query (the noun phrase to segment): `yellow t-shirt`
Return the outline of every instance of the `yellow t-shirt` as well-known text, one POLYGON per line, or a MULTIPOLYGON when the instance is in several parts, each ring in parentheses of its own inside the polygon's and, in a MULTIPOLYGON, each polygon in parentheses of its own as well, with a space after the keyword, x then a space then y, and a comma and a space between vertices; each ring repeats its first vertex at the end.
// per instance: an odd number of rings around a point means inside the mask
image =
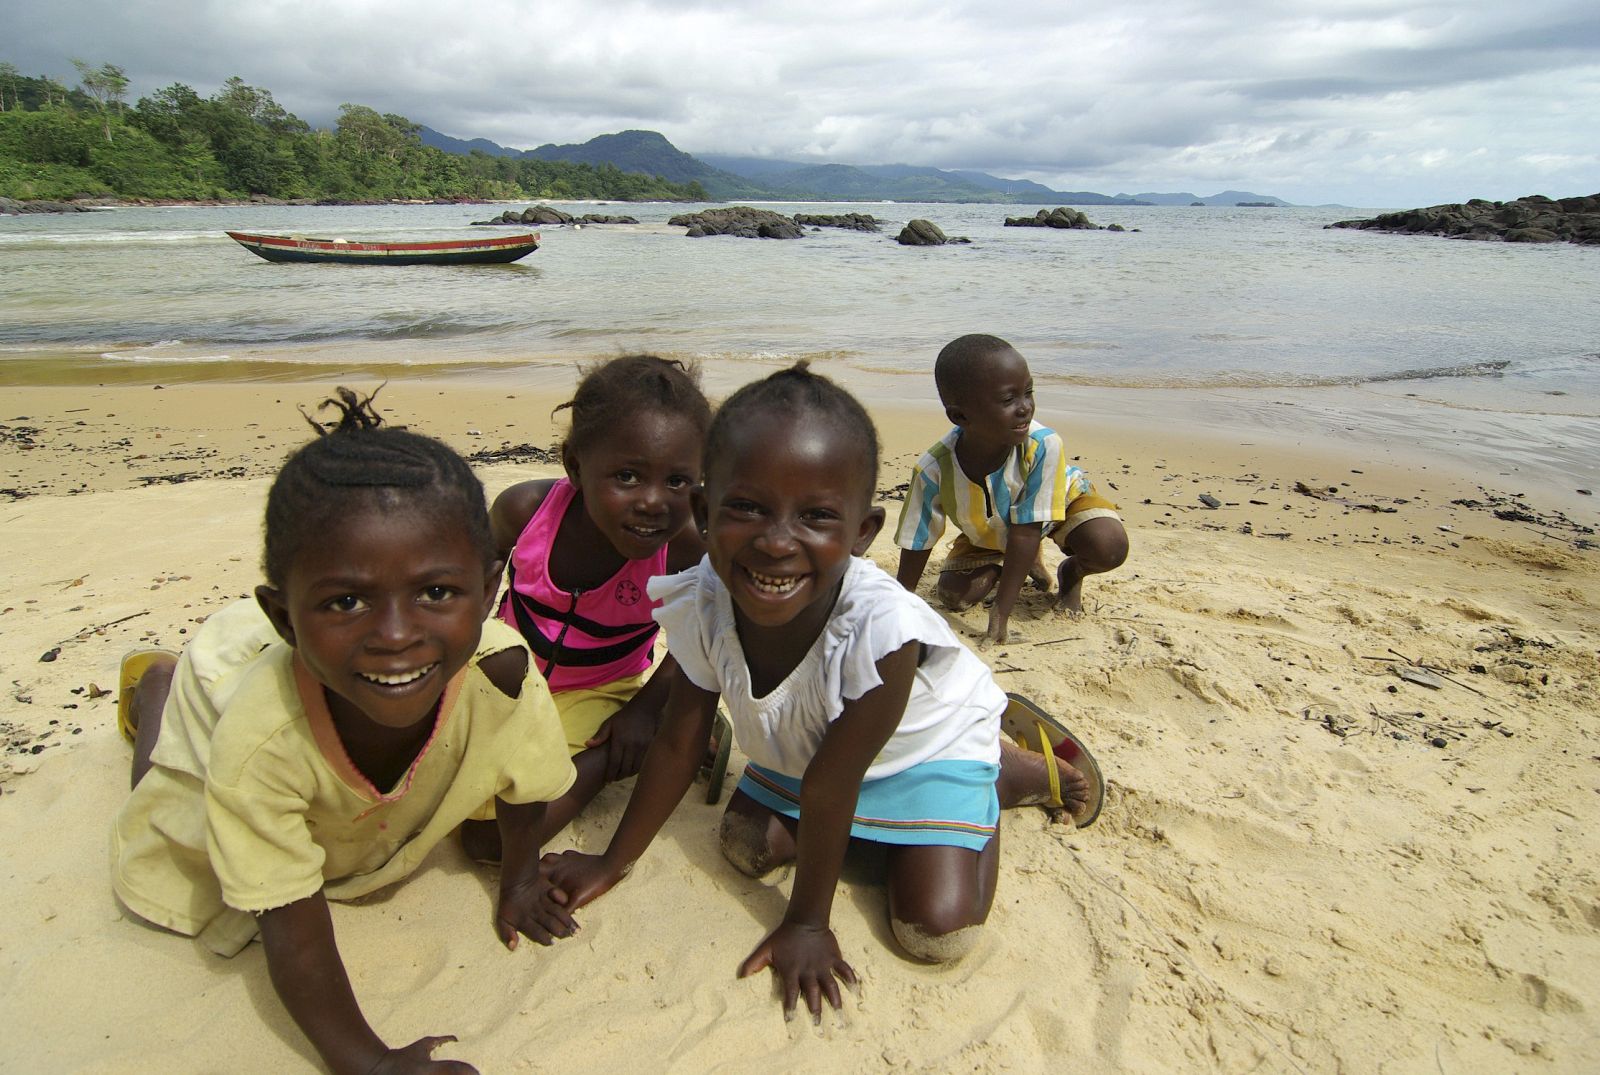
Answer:
POLYGON ((544 682, 531 661, 518 698, 506 698, 477 667, 484 657, 524 644, 516 631, 493 619, 485 624, 478 652, 445 690, 433 735, 393 789, 374 788, 344 754, 319 685, 252 602, 241 602, 211 617, 180 658, 151 768, 117 815, 112 832, 113 888, 128 908, 157 925, 196 937, 219 954, 233 955, 258 931, 253 915, 323 892, 332 899, 352 899, 399 880, 416 868, 434 845, 494 795, 514 803, 549 801, 564 793, 575 779, 560 720, 544 682))

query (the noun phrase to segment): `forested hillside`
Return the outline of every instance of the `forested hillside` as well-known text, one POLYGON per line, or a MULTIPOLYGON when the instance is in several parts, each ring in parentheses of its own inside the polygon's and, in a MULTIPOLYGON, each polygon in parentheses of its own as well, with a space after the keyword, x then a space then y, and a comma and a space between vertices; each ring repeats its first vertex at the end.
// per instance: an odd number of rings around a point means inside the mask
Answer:
POLYGON ((654 176, 625 172, 614 166, 472 154, 459 156, 422 144, 417 123, 358 104, 343 104, 334 130, 314 129, 278 104, 269 90, 251 87, 235 76, 209 98, 178 82, 127 105, 128 81, 122 69, 109 63, 97 69, 78 62, 80 83, 71 89, 51 78, 25 76, 9 64, 0 64, 0 197, 28 200, 93 195, 133 199, 223 200, 253 197, 341 201, 479 199, 705 200, 698 183, 676 184, 654 176))

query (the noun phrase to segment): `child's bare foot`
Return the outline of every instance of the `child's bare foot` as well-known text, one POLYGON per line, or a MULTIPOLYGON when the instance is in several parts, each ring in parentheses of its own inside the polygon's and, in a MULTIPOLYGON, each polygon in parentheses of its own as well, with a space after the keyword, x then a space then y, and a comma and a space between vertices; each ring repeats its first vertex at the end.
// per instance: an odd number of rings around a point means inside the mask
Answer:
POLYGON ((1079 770, 1054 756, 1023 749, 1002 737, 1001 744, 1001 772, 996 786, 1001 808, 1051 804, 1052 800, 1047 764, 1055 764, 1059 775, 1061 799, 1068 815, 1081 815, 1089 801, 1089 781, 1079 770))
POLYGON ((1029 578, 1037 590, 1048 593, 1053 580, 1051 574, 1040 559, 1036 559, 1029 570, 1029 578))
POLYGON ((1063 560, 1058 569, 1057 578, 1059 593, 1055 606, 1058 611, 1065 611, 1074 619, 1081 617, 1084 611, 1082 603, 1082 586, 1085 575, 1078 569, 1075 558, 1069 557, 1063 560))

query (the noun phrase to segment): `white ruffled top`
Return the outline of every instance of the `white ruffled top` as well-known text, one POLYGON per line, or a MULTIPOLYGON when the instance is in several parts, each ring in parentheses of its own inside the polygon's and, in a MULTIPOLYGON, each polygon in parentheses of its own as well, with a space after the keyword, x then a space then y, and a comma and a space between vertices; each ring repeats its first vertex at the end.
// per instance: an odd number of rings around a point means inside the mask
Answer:
POLYGON ((999 719, 1007 700, 986 665, 956 637, 949 625, 922 600, 869 560, 853 557, 831 617, 805 657, 783 682, 762 698, 752 697, 749 671, 736 626, 730 595, 705 557, 696 567, 678 574, 652 578, 649 595, 663 603, 653 614, 664 630, 669 650, 694 685, 722 694, 738 745, 755 764, 797 779, 802 778, 830 723, 842 713, 844 704, 881 685, 875 662, 914 640, 928 649, 916 675, 902 721, 863 778, 879 779, 931 760, 967 760, 999 764, 999 719))

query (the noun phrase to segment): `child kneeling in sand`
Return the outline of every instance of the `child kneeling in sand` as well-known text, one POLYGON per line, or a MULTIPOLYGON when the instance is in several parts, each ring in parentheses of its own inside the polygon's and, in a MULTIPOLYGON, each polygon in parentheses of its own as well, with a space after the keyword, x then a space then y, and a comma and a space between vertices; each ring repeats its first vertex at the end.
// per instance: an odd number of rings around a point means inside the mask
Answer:
POLYGON ((1082 471, 1068 461, 1059 434, 1034 420, 1034 388, 1027 362, 1006 340, 976 333, 956 339, 942 349, 935 363, 935 383, 953 429, 917 460, 894 539, 902 551, 896 578, 908 589, 914 590, 949 519, 960 531, 940 571, 936 592, 944 606, 959 612, 994 593, 986 636, 996 642, 1006 641, 1009 617, 1027 577, 1043 590, 1050 582, 1038 560, 1042 538, 1048 537, 1067 555, 1058 568, 1059 608, 1078 616, 1082 611, 1081 587, 1086 575, 1110 571, 1125 562, 1128 539, 1114 504, 1102 497, 1082 471))
POLYGON ((540 876, 537 834, 547 801, 563 794, 575 779, 558 715, 520 637, 503 623, 488 622, 498 576, 483 490, 464 460, 436 440, 379 424, 369 405, 342 391, 345 414, 337 428, 293 453, 278 474, 267 498, 264 566, 268 582, 255 595, 210 617, 180 658, 146 650, 125 660, 118 719, 135 738, 134 788, 113 827, 113 888, 126 907, 153 924, 195 937, 221 955, 235 955, 260 931, 273 985, 288 1011, 334 1072, 471 1071, 464 1063, 431 1060, 431 1051, 449 1037, 427 1037, 402 1048, 389 1048, 365 1022, 340 959, 326 900, 355 898, 401 879, 486 799, 495 798, 505 855, 494 928, 510 949, 520 933, 545 944, 575 928, 540 876))
POLYGON ((839 983, 857 980, 830 930, 830 913, 847 846, 853 838, 880 844, 887 850, 889 908, 894 936, 910 955, 933 962, 958 958, 974 944, 994 898, 998 865, 998 810, 1053 799, 1087 825, 1098 811, 1103 784, 1087 753, 1065 730, 1024 703, 1012 707, 985 665, 958 640, 943 618, 863 556, 884 522, 883 509, 873 506, 879 448, 871 420, 854 397, 801 365, 740 389, 718 410, 707 437, 705 487, 696 493, 696 515, 705 531, 708 557, 690 571, 651 580, 650 593, 664 602, 657 615, 679 667, 666 714, 617 831, 601 857, 570 852, 546 858, 558 897, 575 910, 620 881, 650 843, 695 777, 721 696, 737 740, 751 760, 722 820, 721 845, 732 865, 756 877, 792 861, 797 869, 786 915, 740 966, 741 978, 770 966, 782 982, 784 1010, 791 1014, 800 996, 819 1018, 822 998, 840 1007, 839 983), (1003 722, 1055 754, 1055 758, 1000 742, 1003 722))
MULTIPOLYGON (((690 568, 705 552, 691 517, 690 491, 698 482, 710 410, 693 369, 652 355, 627 355, 603 363, 586 372, 569 404, 571 425, 561 451, 565 477, 514 484, 496 497, 489 513, 497 550, 508 565, 508 587, 498 616, 523 634, 559 710, 578 777, 570 789, 547 808, 541 843, 559 831, 609 783, 636 774, 660 721, 675 665, 669 655, 651 667, 657 628, 646 591, 650 578, 690 568)), ((463 847, 477 861, 499 861, 500 847, 491 804, 478 818, 462 824, 463 847)))

